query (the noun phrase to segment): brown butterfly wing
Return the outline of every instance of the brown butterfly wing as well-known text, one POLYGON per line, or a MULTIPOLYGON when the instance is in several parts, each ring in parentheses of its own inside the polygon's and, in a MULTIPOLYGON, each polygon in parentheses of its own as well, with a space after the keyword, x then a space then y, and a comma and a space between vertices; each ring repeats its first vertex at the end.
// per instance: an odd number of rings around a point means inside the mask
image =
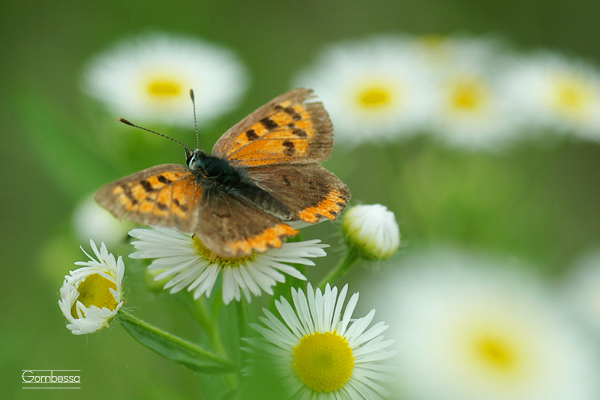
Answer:
POLYGON ((130 175, 105 185, 96 192, 95 199, 98 203, 112 213, 117 218, 126 218, 134 222, 147 225, 155 225, 176 228, 185 232, 194 232, 198 223, 199 204, 202 197, 202 189, 196 182, 195 177, 189 168, 175 164, 166 164, 153 167, 130 175))
POLYGON ((269 193, 287 207, 294 215, 294 220, 302 220, 309 223, 315 223, 324 218, 334 220, 344 209, 350 198, 350 193, 346 185, 332 173, 317 163, 306 165, 277 165, 265 167, 255 167, 247 168, 246 171, 255 185, 269 193))
POLYGON ((264 252, 271 248, 280 248, 284 242, 286 237, 296 235, 297 231, 280 220, 263 212, 249 203, 235 197, 219 187, 213 187, 207 190, 199 208, 199 223, 195 231, 198 238, 204 245, 214 253, 222 257, 231 258, 250 255, 253 251, 264 252))
POLYGON ((327 113, 320 102, 305 103, 311 96, 312 91, 307 89, 295 89, 276 98, 252 113, 227 131, 217 142, 213 148, 212 155, 228 160, 233 165, 247 167, 280 164, 297 164, 314 163, 324 160, 329 156, 333 142, 332 126, 327 113))

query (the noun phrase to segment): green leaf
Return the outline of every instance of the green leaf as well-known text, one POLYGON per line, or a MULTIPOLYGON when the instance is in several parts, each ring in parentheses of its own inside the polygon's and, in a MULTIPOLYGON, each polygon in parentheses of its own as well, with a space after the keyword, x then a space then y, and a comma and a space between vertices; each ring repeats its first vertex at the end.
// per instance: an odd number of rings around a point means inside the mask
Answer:
POLYGON ((196 345, 157 328, 145 322, 138 319, 125 311, 121 309, 119 312, 120 321, 122 325, 129 334, 140 343, 164 357, 172 361, 176 362, 196 371, 209 374, 222 374, 236 372, 240 369, 236 364, 221 358, 203 349, 196 345))

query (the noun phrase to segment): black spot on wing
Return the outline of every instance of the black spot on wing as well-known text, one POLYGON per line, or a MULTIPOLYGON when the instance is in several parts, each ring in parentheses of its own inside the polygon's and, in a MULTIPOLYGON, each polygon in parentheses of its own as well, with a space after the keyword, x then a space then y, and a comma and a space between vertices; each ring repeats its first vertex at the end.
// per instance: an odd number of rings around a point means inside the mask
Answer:
POLYGON ((290 106, 286 107, 283 107, 279 105, 278 104, 275 108, 275 109, 284 111, 285 112, 294 120, 297 121, 302 119, 302 116, 294 110, 294 108, 290 106))
POLYGON ((303 131, 305 130, 298 128, 296 128, 292 130, 292 132, 295 136, 302 137, 306 137, 307 135, 306 131, 303 131))
POLYGON ((179 203, 178 199, 172 199, 173 203, 184 212, 188 210, 188 207, 185 205, 179 203))
POLYGON ((253 141, 259 138, 259 137, 253 129, 250 129, 245 132, 246 136, 249 141, 253 141))
POLYGON ((267 116, 259 121, 264 127, 266 129, 269 131, 270 131, 278 127, 278 124, 269 118, 267 116))
POLYGON ((157 180, 158 178, 158 181, 164 184, 168 184, 172 183, 172 181, 162 175, 158 175, 157 180))
POLYGON ((140 184, 146 192, 150 192, 154 190, 152 186, 146 179, 140 181, 140 184))
POLYGON ((132 205, 134 205, 138 203, 138 201, 133 195, 129 186, 126 186, 124 185, 120 187, 123 189, 123 192, 125 195, 130 201, 132 205))
POLYGON ((295 146, 293 142, 294 141, 287 140, 282 143, 285 149, 284 152, 287 156, 293 156, 295 153, 295 146))

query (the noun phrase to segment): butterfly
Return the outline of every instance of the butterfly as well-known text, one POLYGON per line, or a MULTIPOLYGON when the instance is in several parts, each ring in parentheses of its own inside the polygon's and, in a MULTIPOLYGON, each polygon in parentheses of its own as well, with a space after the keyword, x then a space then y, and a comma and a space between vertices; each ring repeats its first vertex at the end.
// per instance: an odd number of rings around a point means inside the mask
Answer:
MULTIPOLYGON (((187 166, 168 164, 152 167, 109 183, 99 189, 94 199, 117 218, 125 218, 137 223, 174 228, 182 232, 193 233, 202 244, 215 255, 225 258, 236 258, 281 247, 286 238, 299 233, 292 225, 297 221, 312 224, 325 219, 334 220, 345 208, 350 198, 348 187, 332 173, 318 163, 329 157, 333 143, 332 124, 321 102, 305 102, 312 97, 312 90, 300 88, 277 97, 247 116, 223 134, 214 146, 210 155, 199 149, 192 150, 185 145, 187 166)), ((134 126, 126 120, 120 120, 134 126)))

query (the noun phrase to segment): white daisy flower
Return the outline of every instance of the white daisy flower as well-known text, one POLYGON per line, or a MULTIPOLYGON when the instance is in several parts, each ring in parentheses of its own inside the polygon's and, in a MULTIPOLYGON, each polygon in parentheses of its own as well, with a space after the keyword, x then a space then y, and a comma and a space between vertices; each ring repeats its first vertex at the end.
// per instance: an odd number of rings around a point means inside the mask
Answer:
POLYGON ((600 332, 600 250, 596 250, 580 258, 570 270, 566 277, 563 288, 564 295, 574 315, 589 326, 600 332))
MULTIPOLYGON (((388 395, 387 391, 375 381, 386 381, 392 368, 379 363, 395 355, 387 349, 393 341, 383 341, 383 332, 388 328, 382 321, 367 329, 371 323, 375 314, 375 310, 370 311, 364 318, 352 319, 352 314, 358 302, 358 293, 353 294, 343 310, 348 287, 344 286, 339 295, 337 287, 331 288, 328 284, 323 293, 318 288, 315 292, 309 283, 305 294, 302 290, 292 289, 293 306, 283 297, 274 303, 282 319, 264 309, 265 317, 259 317, 264 325, 251 324, 252 328, 259 332, 264 338, 252 339, 244 339, 253 347, 245 350, 258 357, 268 357, 290 386, 294 399, 347 400, 376 400, 388 395)), ((250 368, 249 374, 260 373, 250 368)))
POLYGON ((92 239, 96 242, 103 242, 109 247, 123 242, 127 235, 127 231, 131 228, 131 224, 117 219, 113 216, 105 209, 98 205, 92 196, 87 196, 79 202, 74 211, 72 218, 72 225, 76 236, 80 241, 92 239))
POLYGON ((97 260, 84 251, 90 260, 74 263, 83 267, 70 272, 66 277, 60 290, 61 298, 58 302, 60 308, 68 322, 67 327, 75 336, 95 332, 107 326, 109 321, 114 317, 122 305, 122 286, 124 271, 124 264, 121 257, 115 259, 114 255, 107 251, 106 245, 102 243, 99 250, 93 240, 89 241, 97 260))
POLYGON ((401 37, 377 37, 360 42, 349 42, 331 46, 323 50, 314 66, 301 73, 295 81, 295 86, 313 87, 325 105, 336 128, 336 140, 342 143, 358 143, 366 141, 377 141, 383 138, 391 139, 402 136, 412 135, 420 131, 429 113, 432 87, 430 75, 424 65, 419 62, 409 39, 401 37))
POLYGON ((98 55, 90 62, 85 71, 83 82, 85 92, 102 102, 113 112, 119 116, 125 116, 130 119, 189 127, 194 125, 189 90, 194 90, 198 124, 202 125, 234 108, 248 85, 246 70, 235 55, 227 49, 188 37, 171 36, 162 34, 148 34, 131 40, 121 42, 105 53, 98 55))
POLYGON ((572 325, 540 283, 520 270, 498 263, 452 252, 439 252, 424 256, 405 258, 400 269, 386 280, 391 283, 386 287, 377 282, 375 305, 379 302, 399 350, 396 398, 405 398, 459 400, 590 400, 599 398, 598 383, 599 369, 590 345, 572 325))
POLYGON ((573 133, 582 137, 600 141, 600 74, 597 69, 578 61, 570 60, 556 53, 544 52, 533 56, 514 60, 506 73, 503 84, 506 88, 507 95, 512 99, 515 112, 515 117, 519 116, 535 127, 573 133))
POLYGON ((349 245, 357 248, 365 258, 380 259, 388 258, 396 252, 400 243, 400 231, 393 212, 388 210, 386 207, 380 204, 372 205, 361 205, 350 208, 344 215, 342 226, 342 231, 346 240, 349 245))
POLYGON ((227 304, 233 300, 240 301, 242 292, 247 301, 251 302, 251 295, 260 296, 262 292, 273 294, 272 287, 278 282, 285 282, 285 274, 298 279, 306 280, 305 276, 292 266, 287 264, 315 265, 311 258, 327 256, 323 249, 329 246, 319 240, 285 243, 278 249, 270 249, 264 253, 255 253, 250 256, 236 259, 225 259, 214 255, 193 235, 184 234, 172 229, 158 227, 151 229, 132 229, 129 234, 137 240, 131 243, 138 251, 128 255, 132 259, 154 259, 148 268, 152 270, 161 270, 154 280, 170 279, 164 287, 174 293, 186 288, 196 299, 203 295, 209 296, 220 273, 222 274, 222 294, 224 303, 227 304))

